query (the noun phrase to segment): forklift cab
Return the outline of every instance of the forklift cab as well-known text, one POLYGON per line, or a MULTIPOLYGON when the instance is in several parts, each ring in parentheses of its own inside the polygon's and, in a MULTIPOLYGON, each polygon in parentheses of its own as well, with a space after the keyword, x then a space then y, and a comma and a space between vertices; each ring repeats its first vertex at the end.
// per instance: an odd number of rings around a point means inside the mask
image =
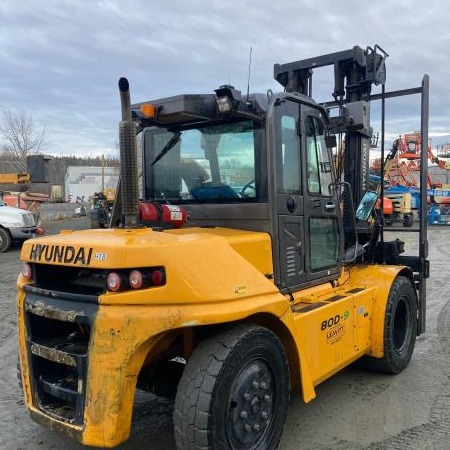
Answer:
MULTIPOLYGON (((141 144, 143 151, 143 200, 184 206, 193 224, 210 227, 224 227, 269 233, 272 239, 273 271, 270 275, 281 290, 286 292, 337 278, 340 273, 343 243, 338 194, 336 189, 330 149, 326 145, 325 135, 328 121, 325 110, 307 96, 282 93, 268 96, 255 96, 249 100, 255 105, 253 114, 239 114, 239 103, 235 114, 216 114, 216 96, 189 96, 191 106, 198 102, 193 110, 211 109, 210 118, 189 116, 189 121, 178 120, 165 123, 163 111, 186 108, 186 103, 179 101, 177 107, 171 99, 159 100, 160 119, 142 130, 141 144)), ((179 118, 187 115, 178 112, 179 118)))

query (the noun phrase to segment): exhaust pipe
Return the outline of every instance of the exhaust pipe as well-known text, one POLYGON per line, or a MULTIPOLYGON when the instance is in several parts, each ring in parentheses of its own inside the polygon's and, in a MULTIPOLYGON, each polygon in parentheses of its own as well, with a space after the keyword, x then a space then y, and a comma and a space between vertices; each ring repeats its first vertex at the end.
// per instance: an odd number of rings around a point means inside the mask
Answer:
POLYGON ((136 125, 132 121, 131 105, 129 88, 129 84, 127 78, 120 78, 118 83, 119 87, 121 104, 122 120, 119 126, 120 159, 121 161, 120 185, 123 223, 125 228, 132 228, 137 227, 138 219, 138 207, 139 201, 138 178, 137 146, 136 137, 136 125))

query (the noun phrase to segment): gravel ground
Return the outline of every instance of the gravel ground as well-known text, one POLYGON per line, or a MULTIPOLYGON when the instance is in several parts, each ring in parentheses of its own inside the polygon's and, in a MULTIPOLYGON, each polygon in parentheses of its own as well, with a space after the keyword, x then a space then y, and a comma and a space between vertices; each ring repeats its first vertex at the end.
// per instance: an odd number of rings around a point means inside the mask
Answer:
MULTIPOLYGON (((448 293, 447 278, 449 274, 450 255, 444 243, 450 238, 450 228, 431 228, 429 234, 431 269, 431 277, 428 281, 427 333, 419 338, 410 366, 400 375, 391 376, 369 373, 353 367, 341 372, 317 388, 317 398, 305 406, 297 394, 292 397, 285 431, 280 446, 281 450, 320 450, 337 449, 342 450, 383 449, 446 450, 450 449, 450 373, 448 369, 450 360, 450 299, 448 293)), ((32 422, 25 409, 16 378, 17 343, 15 297, 15 282, 19 269, 19 248, 13 248, 8 253, 0 254, 0 340, 0 450, 84 449, 88 448, 49 431, 32 422)), ((131 438, 117 449, 140 449, 175 450, 171 421, 173 403, 147 394, 138 394, 136 400, 131 438)), ((47 234, 63 229, 81 229, 90 226, 86 218, 44 223, 47 234)), ((406 233, 402 237, 410 248, 416 245, 412 235, 406 233)))

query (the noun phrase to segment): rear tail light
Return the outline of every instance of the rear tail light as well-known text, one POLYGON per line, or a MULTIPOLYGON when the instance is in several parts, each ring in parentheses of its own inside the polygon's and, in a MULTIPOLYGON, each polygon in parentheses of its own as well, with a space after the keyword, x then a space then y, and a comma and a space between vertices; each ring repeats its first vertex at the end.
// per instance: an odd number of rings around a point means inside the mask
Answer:
POLYGON ((152 267, 154 268, 149 268, 126 270, 119 270, 109 273, 107 277, 107 289, 112 292, 117 292, 132 289, 138 289, 162 286, 166 283, 165 269, 162 267, 152 267))
POLYGON ((143 275, 141 271, 137 270, 132 270, 130 273, 129 278, 129 282, 130 286, 134 289, 138 289, 142 287, 143 285, 143 275))
POLYGON ((21 266, 21 273, 23 277, 27 280, 31 280, 33 277, 33 273, 31 264, 24 262, 23 262, 21 266))
POLYGON ((160 286, 164 284, 165 282, 165 274, 163 269, 156 269, 152 271, 152 284, 155 286, 160 286))
POLYGON ((122 287, 121 276, 116 272, 112 272, 108 274, 107 279, 107 284, 108 290, 112 291, 113 292, 118 292, 121 288, 122 287))

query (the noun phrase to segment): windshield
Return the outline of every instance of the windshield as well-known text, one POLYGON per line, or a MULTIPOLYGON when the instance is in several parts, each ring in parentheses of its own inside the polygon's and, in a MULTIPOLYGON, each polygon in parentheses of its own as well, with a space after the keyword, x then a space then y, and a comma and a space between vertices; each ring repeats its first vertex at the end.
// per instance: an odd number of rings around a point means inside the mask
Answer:
POLYGON ((255 201, 259 199, 260 184, 256 171, 258 150, 261 146, 263 132, 259 124, 249 121, 209 125, 201 127, 170 131, 166 128, 151 128, 144 131, 144 163, 145 199, 164 201, 171 203, 184 202, 224 202, 255 201))

